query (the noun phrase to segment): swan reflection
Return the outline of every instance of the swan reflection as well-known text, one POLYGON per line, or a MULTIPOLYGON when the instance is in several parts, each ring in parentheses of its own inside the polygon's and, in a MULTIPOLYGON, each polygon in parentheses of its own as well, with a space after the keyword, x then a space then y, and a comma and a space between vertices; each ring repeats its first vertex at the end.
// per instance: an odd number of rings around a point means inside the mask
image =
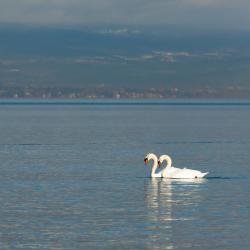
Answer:
POLYGON ((173 249, 174 247, 173 236, 177 230, 181 230, 179 226, 186 221, 194 220, 194 213, 191 208, 202 201, 201 191, 203 184, 208 180, 204 179, 178 179, 178 180, 159 178, 152 178, 145 181, 145 201, 147 209, 147 218, 146 231, 148 232, 147 236, 149 241, 147 247, 153 249, 163 249, 173 249), (159 245, 150 244, 150 239, 155 239, 156 237, 159 241, 159 245))

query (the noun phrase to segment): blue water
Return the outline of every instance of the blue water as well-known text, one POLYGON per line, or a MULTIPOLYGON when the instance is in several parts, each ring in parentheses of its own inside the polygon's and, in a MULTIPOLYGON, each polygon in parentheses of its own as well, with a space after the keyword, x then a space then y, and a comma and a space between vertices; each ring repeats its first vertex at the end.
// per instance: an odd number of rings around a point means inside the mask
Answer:
POLYGON ((187 104, 149 103, 131 104, 104 103, 58 103, 20 103, 0 103, 0 205, 0 249, 250 249, 250 132, 250 104, 238 103, 187 104), (149 178, 150 166, 143 165, 143 156, 148 152, 171 155, 175 166, 194 168, 201 171, 210 171, 207 179, 194 181, 154 179, 149 178))

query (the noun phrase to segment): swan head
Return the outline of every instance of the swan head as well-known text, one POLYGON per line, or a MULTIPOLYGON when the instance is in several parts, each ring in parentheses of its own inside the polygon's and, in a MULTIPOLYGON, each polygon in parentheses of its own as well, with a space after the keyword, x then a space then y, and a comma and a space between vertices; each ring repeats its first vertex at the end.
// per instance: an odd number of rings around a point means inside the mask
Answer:
POLYGON ((157 156, 156 155, 152 153, 149 153, 145 155, 144 159, 144 163, 147 164, 149 164, 147 163, 151 160, 157 161, 157 156))

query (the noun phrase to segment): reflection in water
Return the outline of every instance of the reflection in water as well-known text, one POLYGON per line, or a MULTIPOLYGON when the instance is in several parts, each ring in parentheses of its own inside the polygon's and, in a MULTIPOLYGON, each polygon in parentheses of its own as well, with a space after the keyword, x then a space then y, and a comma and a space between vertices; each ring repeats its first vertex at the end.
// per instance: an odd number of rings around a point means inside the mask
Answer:
POLYGON ((175 224, 179 222, 193 220, 194 218, 192 213, 188 212, 188 207, 195 206, 195 204, 200 203, 202 197, 200 193, 201 185, 206 182, 206 179, 179 179, 177 180, 171 179, 152 178, 145 181, 145 202, 148 209, 147 218, 146 230, 150 239, 160 241, 160 244, 151 244, 147 246, 147 248, 156 249, 174 249, 174 241, 173 237, 175 229, 175 224))

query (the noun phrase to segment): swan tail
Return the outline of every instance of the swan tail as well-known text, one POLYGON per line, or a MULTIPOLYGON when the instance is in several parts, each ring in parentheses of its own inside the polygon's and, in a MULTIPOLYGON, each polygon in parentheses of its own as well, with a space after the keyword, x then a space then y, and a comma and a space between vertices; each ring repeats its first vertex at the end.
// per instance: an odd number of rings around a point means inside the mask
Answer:
POLYGON ((197 177, 202 178, 208 174, 210 172, 204 172, 206 173, 202 173, 197 177))

